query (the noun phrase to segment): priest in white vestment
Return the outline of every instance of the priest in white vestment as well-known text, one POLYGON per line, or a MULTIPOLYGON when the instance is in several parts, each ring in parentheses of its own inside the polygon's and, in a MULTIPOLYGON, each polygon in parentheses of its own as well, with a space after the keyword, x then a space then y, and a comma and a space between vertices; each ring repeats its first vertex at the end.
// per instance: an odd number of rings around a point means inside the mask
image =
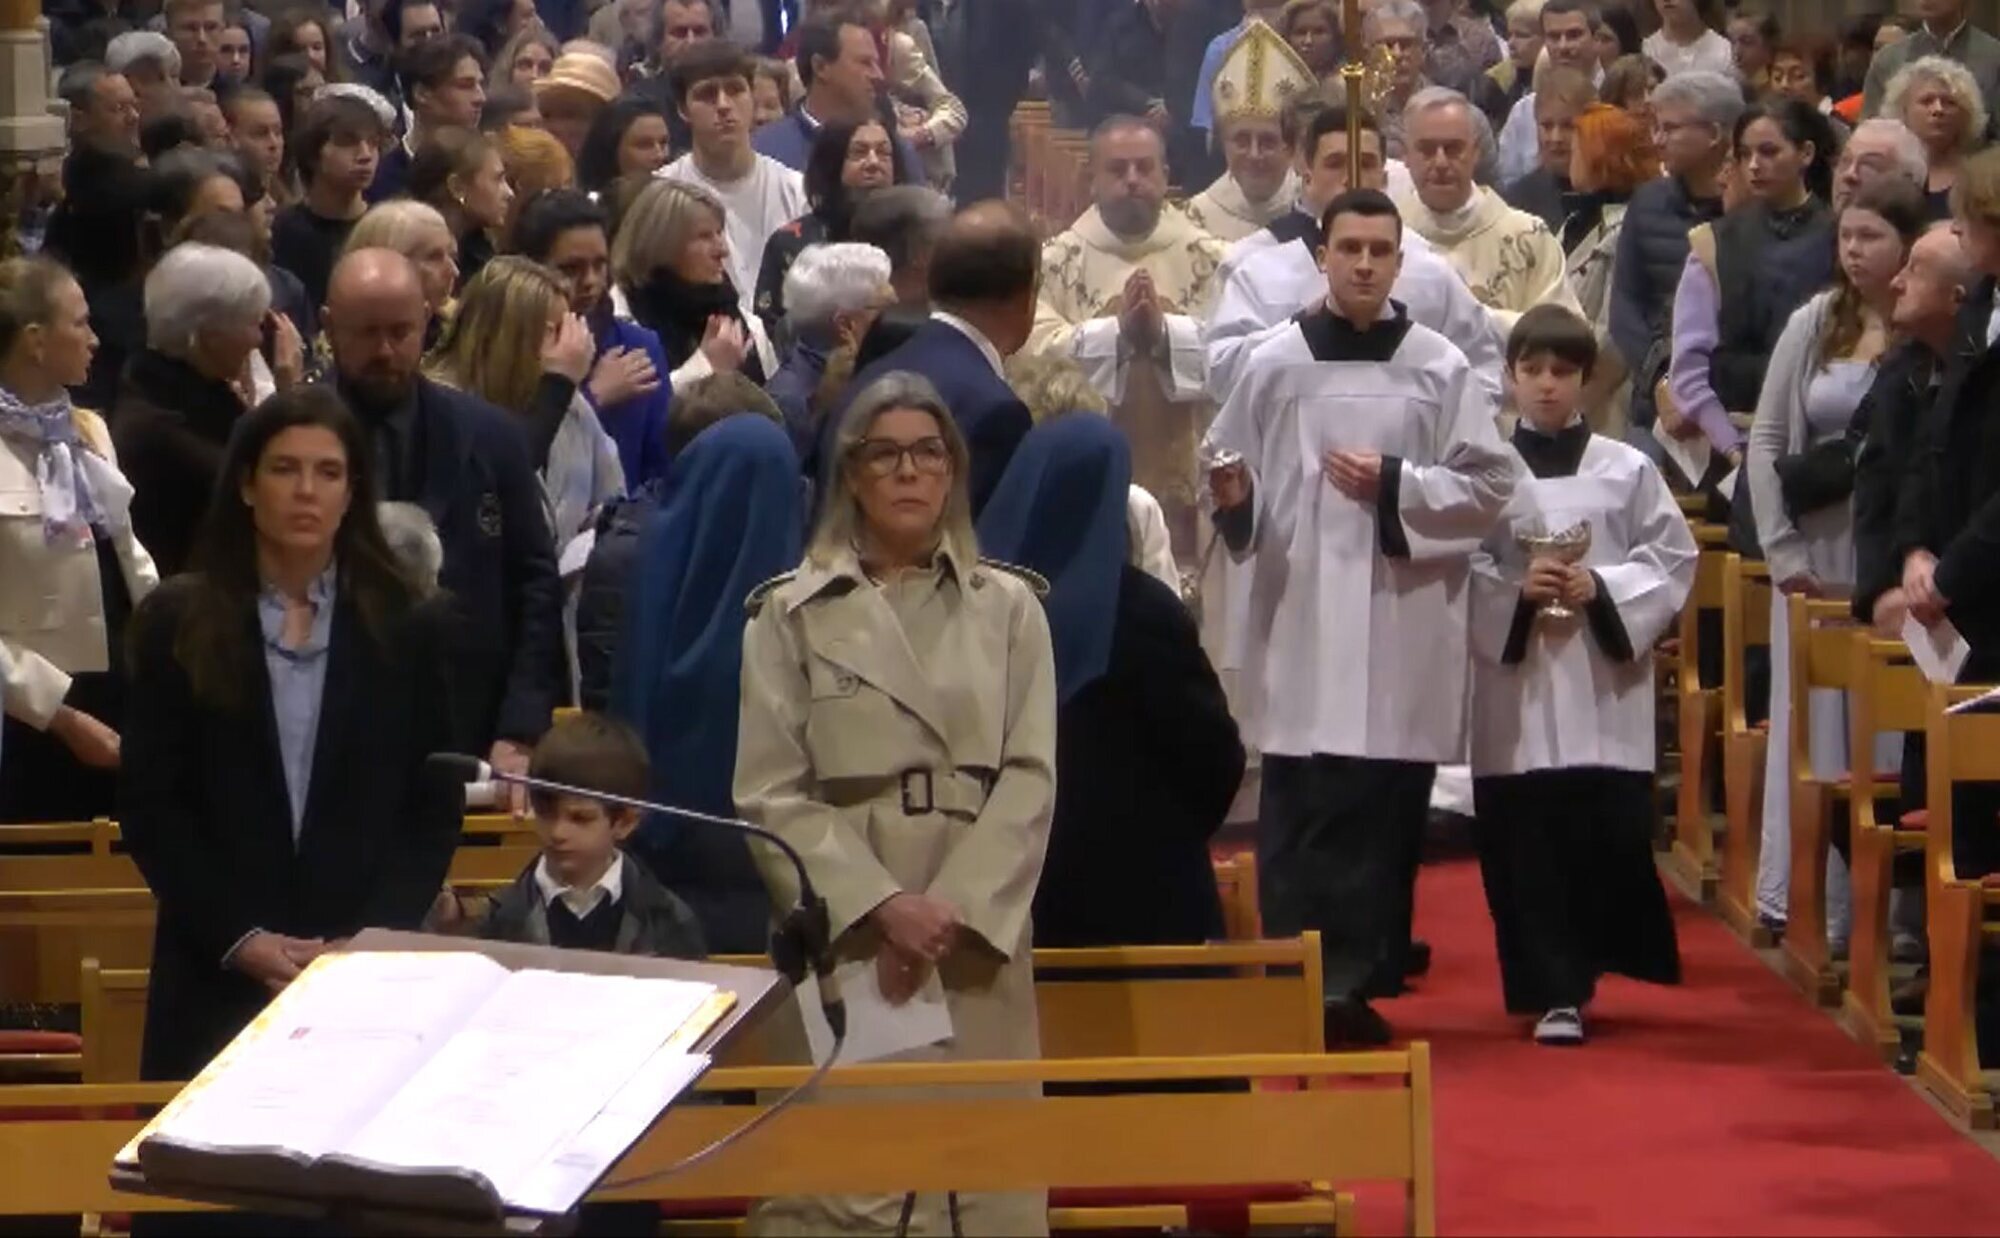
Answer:
POLYGON ((1299 134, 1291 103, 1317 92, 1314 74, 1274 29, 1253 17, 1227 53, 1212 85, 1212 99, 1226 170, 1215 182, 1188 202, 1187 213, 1196 224, 1226 243, 1239 241, 1292 209, 1299 191, 1299 177, 1293 167, 1299 134))
POLYGON ((1437 765, 1460 758, 1467 743, 1469 559, 1512 495, 1519 465, 1498 438, 1493 401, 1456 344, 1411 320, 1389 297, 1400 268, 1400 220, 1390 199, 1376 190, 1356 189, 1330 203, 1326 246, 1327 300, 1257 346, 1207 438, 1217 522, 1233 556, 1253 563, 1249 635, 1260 661, 1245 673, 1253 736, 1263 755, 1258 852, 1261 912, 1270 935, 1321 932, 1328 1046, 1386 1044, 1392 1030, 1367 999, 1399 990, 1406 967, 1415 862, 1437 765))
POLYGON ((1126 433, 1133 455, 1133 482, 1155 495, 1166 514, 1177 558, 1190 562, 1195 554, 1196 446, 1212 414, 1199 327, 1212 302, 1214 275, 1225 247, 1166 202, 1167 170, 1164 145, 1157 130, 1138 118, 1114 117, 1098 127, 1091 144, 1093 205, 1071 227, 1044 245, 1040 294, 1028 352, 1069 358, 1079 364, 1111 405, 1111 417, 1126 433))
POLYGON ((1582 312, 1567 279, 1566 257, 1558 240, 1541 219, 1509 206, 1495 190, 1475 184, 1474 173, 1492 142, 1490 126, 1481 112, 1456 91, 1434 88, 1419 92, 1409 103, 1405 128, 1410 166, 1415 182, 1415 196, 1398 201, 1404 220, 1449 260, 1493 318, 1503 339, 1524 311, 1548 302, 1582 312))

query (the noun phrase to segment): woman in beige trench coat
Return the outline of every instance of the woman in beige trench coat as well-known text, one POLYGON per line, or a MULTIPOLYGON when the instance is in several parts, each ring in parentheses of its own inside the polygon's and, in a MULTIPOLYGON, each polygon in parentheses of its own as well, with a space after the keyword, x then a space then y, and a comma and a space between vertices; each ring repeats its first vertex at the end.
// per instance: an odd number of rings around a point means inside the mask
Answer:
MULTIPOLYGON (((742 706, 734 794, 743 816, 782 835, 798 849, 829 909, 835 948, 843 960, 870 959, 890 1001, 941 988, 954 1027, 951 1040, 907 1058, 982 1060, 1039 1057, 1029 915, 1042 867, 1054 800, 1056 690, 1049 631, 1032 574, 978 559, 967 493, 968 451, 932 385, 916 375, 892 372, 863 390, 842 419, 828 498, 802 567, 753 593, 743 655, 742 706)), ((758 1233, 893 1233, 905 1200, 893 1196, 770 1200, 752 1213, 758 1233)), ((1046 1232, 1045 1194, 957 1196, 961 1229, 967 1234, 1046 1232)), ((909 1233, 942 1235, 951 1229, 944 1197, 917 1197, 909 1233)), ((796 900, 795 878, 765 854, 759 862, 779 907, 796 900)))

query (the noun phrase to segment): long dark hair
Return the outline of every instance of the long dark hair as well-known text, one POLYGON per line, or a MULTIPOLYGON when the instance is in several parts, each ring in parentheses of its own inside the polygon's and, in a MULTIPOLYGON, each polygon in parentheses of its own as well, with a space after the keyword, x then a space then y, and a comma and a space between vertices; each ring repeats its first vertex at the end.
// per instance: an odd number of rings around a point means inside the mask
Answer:
POLYGON ((1813 162, 1803 170, 1803 182, 1809 194, 1824 204, 1830 202, 1837 143, 1829 121, 1815 107, 1795 99, 1763 101, 1746 109, 1737 121, 1732 137, 1732 149, 1740 152, 1744 136, 1749 126, 1759 120, 1771 120, 1793 145, 1812 144, 1815 151, 1813 162))
POLYGON ((892 184, 906 183, 902 144, 897 141, 893 126, 882 120, 872 118, 858 123, 844 122, 824 124, 815 134, 803 175, 804 188, 810 208, 827 226, 830 241, 847 240, 855 202, 854 193, 842 182, 844 167, 854 135, 861 127, 878 126, 889 137, 892 151, 892 184))
POLYGON ((390 548, 379 525, 372 453, 360 424, 331 387, 309 386, 274 395, 238 420, 231 435, 210 504, 191 554, 192 575, 182 583, 190 598, 173 641, 174 656, 186 670, 197 698, 227 709, 247 706, 242 690, 256 651, 243 639, 261 587, 257 563, 257 535, 249 508, 240 493, 271 443, 281 432, 298 427, 323 427, 339 438, 347 459, 349 507, 334 537, 340 599, 352 602, 371 637, 381 642, 392 624, 414 606, 422 595, 390 548))
POLYGON ((625 95, 615 100, 600 111, 593 121, 579 150, 576 172, 577 185, 583 190, 594 193, 602 192, 621 176, 617 155, 626 131, 640 118, 655 115, 666 121, 666 113, 658 102, 644 97, 625 95))

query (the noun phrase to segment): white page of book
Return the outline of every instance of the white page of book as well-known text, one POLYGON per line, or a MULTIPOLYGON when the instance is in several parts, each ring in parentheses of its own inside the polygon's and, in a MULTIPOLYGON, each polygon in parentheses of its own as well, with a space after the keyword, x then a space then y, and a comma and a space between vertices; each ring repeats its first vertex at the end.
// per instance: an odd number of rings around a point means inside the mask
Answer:
POLYGON ((508 969, 481 954, 441 953, 358 953, 321 956, 261 1019, 254 1039, 239 1041, 191 1086, 192 1098, 151 1134, 178 1143, 216 1149, 276 1149, 311 1159, 341 1144, 360 1128, 509 976, 508 969))
POLYGON ((716 991, 711 985, 673 980, 524 970, 511 976, 356 1136, 335 1150, 340 1158, 390 1170, 468 1170, 481 1175, 511 1206, 514 1188, 597 1115, 655 1053, 716 991))
POLYGON ((659 1114, 692 1085, 709 1064, 708 1055, 691 1055, 672 1047, 662 1047, 585 1127, 533 1170, 509 1196, 513 1206, 526 1211, 554 1215, 569 1210, 620 1156, 648 1130, 659 1114))

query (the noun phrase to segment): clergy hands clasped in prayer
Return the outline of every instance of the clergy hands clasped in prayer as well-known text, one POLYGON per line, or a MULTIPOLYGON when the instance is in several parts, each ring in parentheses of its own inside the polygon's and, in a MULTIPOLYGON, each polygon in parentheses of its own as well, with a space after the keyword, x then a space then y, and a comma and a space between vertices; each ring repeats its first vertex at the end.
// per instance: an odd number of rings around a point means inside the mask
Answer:
POLYGON ((1360 502, 1373 503, 1379 495, 1384 458, 1379 453, 1336 450, 1328 450, 1321 458, 1323 476, 1345 496, 1360 502))
POLYGON ((1149 350, 1157 341, 1164 327, 1164 316, 1158 300, 1156 287, 1149 273, 1141 269, 1134 271, 1127 280, 1123 290, 1124 307, 1120 315, 1121 334, 1127 343, 1137 350, 1149 350))
POLYGON ((884 941, 884 947, 877 955, 878 980, 886 999, 898 1006, 914 995, 931 969, 955 949, 962 918, 957 910, 941 900, 923 894, 899 892, 876 907, 870 916, 884 941))
POLYGON ((1530 561, 1521 589, 1523 599, 1539 606, 1558 601, 1574 610, 1593 602, 1597 595, 1596 578, 1590 570, 1582 565, 1566 564, 1554 558, 1540 557, 1530 561))

